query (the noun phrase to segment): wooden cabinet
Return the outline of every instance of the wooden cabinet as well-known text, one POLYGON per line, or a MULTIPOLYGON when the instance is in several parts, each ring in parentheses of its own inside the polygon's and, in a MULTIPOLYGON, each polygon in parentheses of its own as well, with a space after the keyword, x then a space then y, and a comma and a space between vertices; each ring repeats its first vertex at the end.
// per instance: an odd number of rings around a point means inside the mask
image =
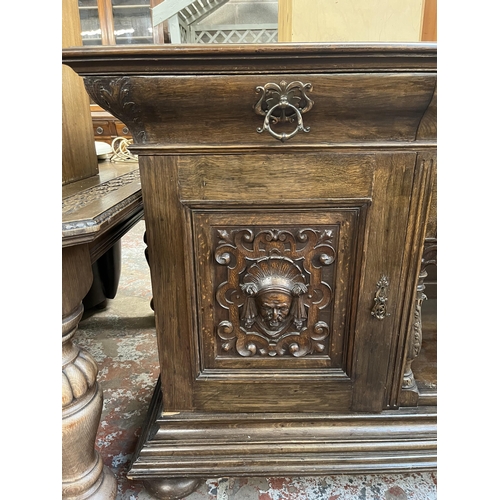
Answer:
POLYGON ((164 43, 163 24, 153 27, 150 9, 159 3, 159 0, 78 0, 82 32, 83 45, 119 45, 164 43))
POLYGON ((130 140, 132 136, 127 126, 108 112, 95 105, 91 105, 91 109, 92 121, 94 133, 94 137, 96 141, 106 142, 111 145, 113 141, 116 137, 123 137, 130 140))
POLYGON ((242 475, 363 473, 433 469, 436 464, 436 401, 421 392, 411 369, 420 347, 421 264, 436 161, 436 110, 433 99, 436 86, 436 46, 432 44, 384 45, 291 44, 270 46, 157 47, 110 50, 105 48, 65 50, 63 61, 82 75, 91 97, 130 127, 139 159, 156 321, 161 377, 129 476, 141 480, 160 498, 178 498, 192 490, 200 478, 242 475))

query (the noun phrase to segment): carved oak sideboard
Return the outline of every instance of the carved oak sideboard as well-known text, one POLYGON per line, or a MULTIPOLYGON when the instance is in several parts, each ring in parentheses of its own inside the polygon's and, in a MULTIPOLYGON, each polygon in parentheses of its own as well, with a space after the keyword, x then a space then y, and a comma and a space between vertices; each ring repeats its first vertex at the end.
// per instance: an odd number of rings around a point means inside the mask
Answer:
POLYGON ((277 44, 236 46, 111 47, 64 49, 62 61, 82 76, 91 98, 127 125, 135 140, 131 150, 139 156, 161 375, 128 477, 143 481, 158 498, 181 498, 194 489, 202 477, 388 472, 434 469, 436 465, 436 400, 418 388, 411 367, 421 345, 420 308, 423 297, 419 276, 436 160, 436 44, 277 44))

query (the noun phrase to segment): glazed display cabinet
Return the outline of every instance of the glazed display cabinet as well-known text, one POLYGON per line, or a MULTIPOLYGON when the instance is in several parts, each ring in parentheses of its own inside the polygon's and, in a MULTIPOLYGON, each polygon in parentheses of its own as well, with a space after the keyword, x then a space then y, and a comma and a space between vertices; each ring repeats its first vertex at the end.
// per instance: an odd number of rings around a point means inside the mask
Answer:
POLYGON ((157 5, 162 0, 78 0, 78 7, 80 16, 81 32, 83 45, 120 45, 164 43, 164 34, 162 24, 153 27, 151 13, 151 8, 157 5))
POLYGON ((288 44, 232 46, 109 47, 65 49, 62 60, 82 76, 90 98, 124 122, 135 139, 131 151, 139 156, 161 375, 128 477, 143 481, 157 498, 179 498, 190 493, 204 477, 401 472, 436 468, 436 394, 419 386, 411 367, 422 345, 420 310, 424 296, 422 258, 436 165, 436 44, 288 44))

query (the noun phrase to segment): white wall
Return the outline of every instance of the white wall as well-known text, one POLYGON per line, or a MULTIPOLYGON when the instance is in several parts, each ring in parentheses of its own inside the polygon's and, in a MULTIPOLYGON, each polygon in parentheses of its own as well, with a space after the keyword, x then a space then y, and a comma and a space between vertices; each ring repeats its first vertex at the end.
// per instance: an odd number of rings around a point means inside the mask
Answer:
POLYGON ((225 4, 198 24, 201 26, 222 25, 237 25, 278 23, 278 0, 231 0, 225 4))

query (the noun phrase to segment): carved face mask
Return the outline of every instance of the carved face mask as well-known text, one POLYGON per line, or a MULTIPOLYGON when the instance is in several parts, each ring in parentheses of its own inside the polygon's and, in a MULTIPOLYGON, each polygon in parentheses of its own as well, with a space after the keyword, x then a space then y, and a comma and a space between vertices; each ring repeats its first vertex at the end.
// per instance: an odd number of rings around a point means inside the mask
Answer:
POLYGON ((242 325, 246 328, 251 328, 255 324, 261 332, 273 338, 285 331, 293 323, 295 328, 301 328, 307 316, 301 297, 307 290, 304 278, 298 266, 292 260, 279 256, 272 256, 261 259, 249 267, 241 287, 247 296, 241 312, 242 325))
POLYGON ((270 330, 274 331, 280 329, 284 320, 288 317, 292 301, 291 295, 283 292, 270 290, 261 293, 256 298, 258 310, 260 318, 270 330))

